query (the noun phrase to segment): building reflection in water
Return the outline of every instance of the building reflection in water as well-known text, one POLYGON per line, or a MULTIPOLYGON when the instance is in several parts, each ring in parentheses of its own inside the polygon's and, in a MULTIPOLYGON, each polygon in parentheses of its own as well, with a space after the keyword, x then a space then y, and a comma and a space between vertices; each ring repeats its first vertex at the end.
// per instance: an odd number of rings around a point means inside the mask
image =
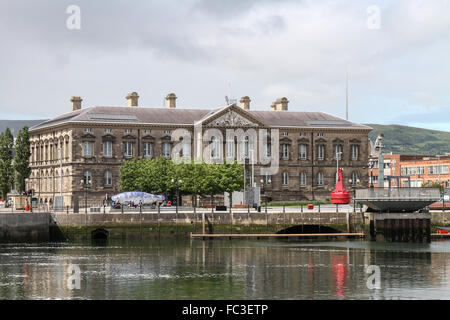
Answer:
POLYGON ((373 244, 366 242, 339 242, 317 243, 270 241, 176 241, 172 240, 150 243, 145 245, 116 243, 105 247, 99 247, 67 245, 56 248, 39 247, 15 249, 11 247, 0 247, 0 298, 7 299, 81 299, 85 298, 92 299, 389 299, 426 298, 437 299, 450 296, 449 269, 449 242, 442 244, 444 251, 434 244, 430 246, 383 244, 373 244), (381 272, 381 289, 368 289, 365 268, 369 265, 378 265, 381 272), (77 264, 81 270, 81 290, 71 290, 67 285, 69 264, 77 264), (417 289, 434 289, 419 294, 417 289))

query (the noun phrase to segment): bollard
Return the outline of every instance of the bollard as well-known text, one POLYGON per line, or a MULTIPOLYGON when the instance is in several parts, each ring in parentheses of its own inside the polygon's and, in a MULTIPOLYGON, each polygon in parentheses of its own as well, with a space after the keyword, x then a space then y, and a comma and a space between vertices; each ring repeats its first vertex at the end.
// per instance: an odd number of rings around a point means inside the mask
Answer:
POLYGON ((338 210, 338 204, 336 204, 336 213, 340 212, 338 210))
POLYGON ((303 204, 301 204, 301 213, 303 213, 303 204))
POLYGON ((66 211, 68 215, 69 213, 69 206, 66 206, 67 211, 66 211))
MULTIPOLYGON (((204 236, 205 232, 205 212, 202 212, 202 233, 204 236)), ((203 239, 204 241, 204 238, 203 239)))
POLYGON ((318 208, 318 212, 320 213, 321 212, 320 207, 320 203, 319 201, 318 208))
POLYGON ((285 213, 285 205, 283 205, 283 213, 285 213))
POLYGON ((119 205, 121 206, 121 214, 125 213, 124 212, 123 205, 119 205))

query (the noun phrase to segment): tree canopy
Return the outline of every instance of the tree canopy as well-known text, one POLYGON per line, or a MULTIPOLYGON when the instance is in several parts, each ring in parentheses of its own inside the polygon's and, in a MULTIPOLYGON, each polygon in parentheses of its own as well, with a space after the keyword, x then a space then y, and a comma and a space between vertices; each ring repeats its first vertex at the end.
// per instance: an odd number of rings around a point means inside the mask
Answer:
POLYGON ((14 171, 12 163, 13 155, 13 147, 14 139, 12 134, 9 128, 5 128, 5 132, 0 133, 0 190, 2 199, 6 199, 8 192, 10 192, 14 183, 14 171))
POLYGON ((194 163, 196 162, 176 164, 172 161, 163 157, 152 159, 133 159, 124 163, 120 169, 120 189, 122 192, 139 190, 144 192, 153 193, 162 193, 167 192, 172 193, 178 188, 181 193, 197 195, 213 195, 225 192, 241 191, 244 185, 243 178, 243 165, 236 162, 220 164, 194 163))

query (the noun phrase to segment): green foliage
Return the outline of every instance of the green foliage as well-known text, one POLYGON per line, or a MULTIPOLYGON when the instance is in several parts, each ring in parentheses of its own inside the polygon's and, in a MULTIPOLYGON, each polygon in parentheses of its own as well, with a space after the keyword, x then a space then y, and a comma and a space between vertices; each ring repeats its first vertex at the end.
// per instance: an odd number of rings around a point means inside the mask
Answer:
POLYGON ((120 169, 120 189, 122 192, 139 190, 144 192, 153 193, 174 193, 177 187, 182 194, 207 195, 213 195, 221 193, 225 191, 230 192, 242 190, 243 186, 243 166, 237 163, 224 164, 188 163, 183 163, 177 164, 163 157, 153 159, 143 159, 141 160, 133 159, 124 163, 120 169))
POLYGON ((25 191, 26 184, 25 183, 26 179, 30 177, 31 171, 29 164, 30 156, 31 156, 29 136, 28 127, 24 126, 18 133, 15 144, 15 151, 14 164, 13 166, 16 173, 16 187, 19 192, 25 191))
POLYGON ((10 192, 14 182, 14 172, 12 164, 12 154, 14 139, 13 141, 13 136, 9 128, 6 128, 4 133, 0 133, 0 190, 2 198, 6 200, 7 193, 10 192))
POLYGON ((427 183, 422 185, 422 187, 427 188, 439 188, 440 190, 441 195, 444 191, 444 186, 437 182, 431 183, 432 182, 427 182, 427 183))
POLYGON ((433 155, 442 154, 450 151, 450 132, 439 131, 398 125, 389 125, 366 124, 374 129, 369 134, 369 138, 373 141, 375 141, 378 134, 383 133, 384 137, 383 141, 385 145, 384 152, 391 152, 395 154, 420 155, 433 155))

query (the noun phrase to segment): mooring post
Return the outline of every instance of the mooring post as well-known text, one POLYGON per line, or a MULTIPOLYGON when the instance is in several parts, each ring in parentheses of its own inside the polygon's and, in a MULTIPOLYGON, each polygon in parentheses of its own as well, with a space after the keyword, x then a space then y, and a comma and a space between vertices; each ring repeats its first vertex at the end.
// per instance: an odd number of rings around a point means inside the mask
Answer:
POLYGON ((158 234, 160 237, 160 205, 159 203, 157 212, 158 228, 158 234))
POLYGON ((232 226, 233 228, 233 213, 230 208, 230 214, 231 218, 230 225, 230 233, 231 235, 233 231, 232 226))
POLYGON ((140 237, 142 241, 142 205, 139 205, 140 217, 140 237))
POLYGON ((202 212, 202 233, 204 236, 205 232, 205 212, 202 212))
POLYGON ((336 214, 338 211, 338 204, 336 204, 336 214))
POLYGON ((350 219, 350 213, 348 212, 346 213, 347 227, 347 232, 349 233, 351 232, 350 219))
POLYGON ((320 213, 321 212, 320 203, 319 201, 318 208, 318 212, 320 213))
POLYGON ((301 213, 303 213, 303 204, 301 204, 301 213))

